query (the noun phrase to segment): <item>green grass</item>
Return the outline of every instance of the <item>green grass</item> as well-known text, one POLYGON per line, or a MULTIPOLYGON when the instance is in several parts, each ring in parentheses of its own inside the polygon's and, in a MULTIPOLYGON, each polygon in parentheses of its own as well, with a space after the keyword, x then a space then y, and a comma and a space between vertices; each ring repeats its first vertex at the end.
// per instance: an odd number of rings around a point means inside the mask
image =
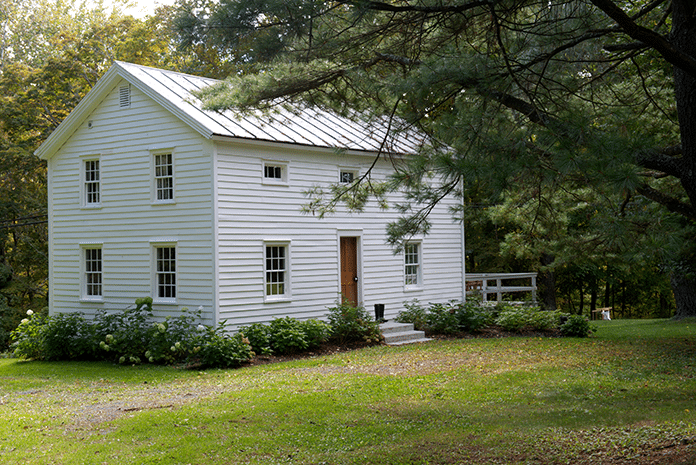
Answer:
POLYGON ((0 463, 55 464, 131 463, 136 464, 210 464, 233 463, 357 464, 604 463, 696 463, 696 321, 640 320, 599 321, 595 337, 588 339, 557 339, 523 338, 450 340, 405 347, 375 347, 354 352, 236 370, 187 371, 153 366, 120 367, 102 363, 45 363, 0 359, 0 463))

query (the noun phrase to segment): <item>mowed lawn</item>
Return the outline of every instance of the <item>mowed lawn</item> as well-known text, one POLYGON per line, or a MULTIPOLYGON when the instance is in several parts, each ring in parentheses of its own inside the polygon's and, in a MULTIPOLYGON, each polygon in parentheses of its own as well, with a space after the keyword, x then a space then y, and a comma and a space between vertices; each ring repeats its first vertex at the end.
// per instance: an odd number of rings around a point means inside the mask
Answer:
POLYGON ((590 339, 518 338, 445 340, 401 347, 374 347, 352 352, 234 370, 193 371, 153 366, 116 366, 104 363, 49 363, 0 359, 0 463, 5 464, 430 464, 623 464, 646 463, 696 464, 696 321, 617 320, 597 323, 598 332, 590 339))

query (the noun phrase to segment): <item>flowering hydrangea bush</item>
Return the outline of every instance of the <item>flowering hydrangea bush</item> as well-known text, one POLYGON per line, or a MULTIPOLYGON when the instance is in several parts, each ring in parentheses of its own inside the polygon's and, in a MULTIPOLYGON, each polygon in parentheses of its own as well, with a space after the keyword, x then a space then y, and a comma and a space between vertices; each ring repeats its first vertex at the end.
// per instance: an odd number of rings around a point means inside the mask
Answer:
POLYGON ((48 317, 27 312, 27 317, 12 334, 14 355, 25 359, 46 360, 106 360, 122 364, 154 363, 159 364, 185 364, 201 367, 236 367, 254 357, 249 341, 241 335, 227 335, 223 323, 215 328, 196 323, 202 318, 202 306, 195 311, 184 308, 180 315, 160 321, 154 321, 151 298, 136 299, 136 306, 117 313, 100 312, 93 320, 88 320, 80 313, 60 314, 48 317))

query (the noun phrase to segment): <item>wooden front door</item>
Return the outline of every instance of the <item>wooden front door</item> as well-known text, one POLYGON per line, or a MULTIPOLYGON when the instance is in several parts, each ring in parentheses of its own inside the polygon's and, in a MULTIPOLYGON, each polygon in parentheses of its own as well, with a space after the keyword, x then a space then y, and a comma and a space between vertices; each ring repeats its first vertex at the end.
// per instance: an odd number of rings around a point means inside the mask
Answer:
POLYGON ((341 282, 341 291, 344 300, 355 306, 358 304, 358 270, 357 247, 357 237, 342 237, 340 238, 341 282))

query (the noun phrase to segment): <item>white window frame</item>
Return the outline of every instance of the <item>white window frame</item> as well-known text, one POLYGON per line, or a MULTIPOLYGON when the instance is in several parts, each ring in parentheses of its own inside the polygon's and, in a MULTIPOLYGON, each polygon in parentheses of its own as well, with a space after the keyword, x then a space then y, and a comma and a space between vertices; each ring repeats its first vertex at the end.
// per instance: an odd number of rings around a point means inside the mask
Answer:
POLYGON ((179 260, 179 249, 176 242, 151 242, 152 252, 152 288, 153 302, 163 304, 176 304, 179 291, 178 280, 179 260), (166 288, 173 289, 173 293, 165 292, 165 294, 174 294, 161 296, 160 291, 161 282, 160 277, 166 276, 173 278, 172 282, 162 284, 166 288), (159 250, 174 249, 174 258, 159 256, 159 250), (173 271, 169 269, 173 261, 174 268, 173 271), (162 265, 167 265, 162 267, 168 269, 160 269, 162 265))
POLYGON ((263 162, 261 172, 262 179, 262 183, 268 185, 289 185, 289 163, 285 161, 279 161, 269 160, 263 162), (280 177, 266 177, 267 167, 280 169, 281 175, 280 177))
POLYGON ((360 176, 360 170, 356 168, 346 167, 339 167, 338 180, 339 184, 349 184, 357 180, 360 176), (350 181, 344 180, 344 173, 349 173, 354 178, 350 181))
MULTIPOLYGON (((103 174, 103 166, 100 156, 89 156, 80 158, 81 167, 80 168, 80 179, 81 187, 80 191, 81 201, 82 208, 101 208, 103 196, 103 174), (97 169, 96 171, 98 179, 94 180, 88 173, 88 167, 90 163, 97 163, 97 169), (96 186, 96 193, 99 201, 90 201, 90 195, 94 195, 94 191, 89 186, 96 186)), ((94 170, 90 170, 90 174, 94 172, 94 170)))
POLYGON ((265 302, 285 302, 290 301, 292 297, 291 286, 291 241, 264 241, 263 246, 263 293, 265 302), (283 264, 283 268, 269 268, 269 262, 272 266, 277 257, 268 257, 268 248, 279 248, 284 250, 283 264), (283 285, 282 293, 269 293, 271 286, 281 284, 283 285), (273 273, 283 272, 283 280, 269 280, 273 273))
POLYGON ((421 290, 423 287, 423 264, 422 241, 412 241, 405 242, 403 254, 404 256, 404 286, 405 290, 421 290), (415 254, 409 249, 415 247, 415 254), (415 273, 413 272, 413 268, 415 268, 415 273), (415 262, 413 259, 415 255, 415 262))
POLYGON ((151 152, 151 158, 152 168, 151 172, 152 182, 152 204, 172 204, 176 203, 176 181, 175 154, 173 150, 160 150, 151 152), (170 168, 172 174, 163 176, 158 172, 158 165, 157 163, 158 157, 169 156, 171 159, 170 168), (170 188, 171 192, 171 198, 159 198, 161 190, 159 183, 160 180, 165 180, 169 179, 171 184, 170 188))
POLYGON ((88 244, 80 244, 80 261, 81 265, 80 270, 80 300, 86 302, 104 302, 104 255, 102 243, 90 243, 88 244), (95 251, 99 251, 96 262, 98 270, 94 270, 95 259, 92 255, 95 251), (94 289, 91 286, 98 286, 99 292, 98 294, 93 293, 94 289), (94 282, 97 276, 99 282, 94 282))

